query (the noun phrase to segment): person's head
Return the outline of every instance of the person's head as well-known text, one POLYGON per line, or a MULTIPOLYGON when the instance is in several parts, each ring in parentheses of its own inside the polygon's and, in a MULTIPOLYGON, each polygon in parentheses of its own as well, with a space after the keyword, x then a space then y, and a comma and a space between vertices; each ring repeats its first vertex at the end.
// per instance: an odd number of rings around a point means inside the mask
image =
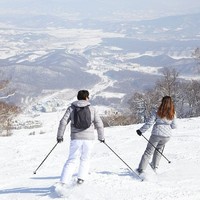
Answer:
POLYGON ((166 118, 170 120, 172 120, 174 118, 175 112, 174 104, 171 97, 169 96, 164 96, 162 99, 161 105, 159 107, 157 113, 160 118, 166 118))
POLYGON ((80 90, 77 95, 77 99, 80 100, 85 100, 89 99, 89 92, 86 90, 80 90))

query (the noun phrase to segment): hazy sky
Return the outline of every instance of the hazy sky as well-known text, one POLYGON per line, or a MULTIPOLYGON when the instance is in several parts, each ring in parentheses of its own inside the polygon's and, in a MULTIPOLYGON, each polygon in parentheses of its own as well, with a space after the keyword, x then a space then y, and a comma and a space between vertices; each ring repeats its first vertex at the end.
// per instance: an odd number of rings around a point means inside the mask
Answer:
POLYGON ((49 14, 56 15, 63 14, 76 13, 77 16, 85 18, 89 17, 98 18, 119 16, 122 12, 124 17, 146 18, 150 17, 165 16, 179 14, 191 13, 195 13, 200 12, 200 0, 0 0, 0 8, 1 14, 10 13, 26 13, 49 14))

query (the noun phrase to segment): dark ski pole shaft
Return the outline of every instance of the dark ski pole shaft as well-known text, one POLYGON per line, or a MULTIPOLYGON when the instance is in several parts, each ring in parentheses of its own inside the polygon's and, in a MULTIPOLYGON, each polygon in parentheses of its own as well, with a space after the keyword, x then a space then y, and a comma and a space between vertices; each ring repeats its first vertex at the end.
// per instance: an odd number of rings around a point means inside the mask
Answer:
POLYGON ((47 158, 57 145, 59 143, 57 142, 51 150, 44 159, 33 173, 34 174, 36 174, 36 172, 41 166, 47 158))
POLYGON ((106 143, 104 141, 104 143, 116 156, 128 167, 130 171, 136 175, 139 179, 141 179, 142 182, 144 180, 136 173, 134 171, 121 157, 106 143))
POLYGON ((159 152, 168 162, 169 163, 171 163, 171 161, 167 159, 165 155, 163 154, 164 148, 163 148, 162 152, 157 149, 143 134, 142 135, 148 142, 149 143, 155 148, 155 150, 159 152))

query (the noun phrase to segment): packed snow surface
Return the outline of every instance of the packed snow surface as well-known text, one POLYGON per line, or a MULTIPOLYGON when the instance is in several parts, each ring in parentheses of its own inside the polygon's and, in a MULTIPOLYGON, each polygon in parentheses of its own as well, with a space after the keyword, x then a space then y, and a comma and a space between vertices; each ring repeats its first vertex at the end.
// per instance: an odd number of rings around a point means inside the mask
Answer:
MULTIPOLYGON (((58 125, 63 112, 41 114, 39 117, 43 124, 43 128, 33 129, 16 130, 12 136, 8 137, 0 137, 0 156, 1 160, 0 165, 0 200, 47 200, 58 199, 81 200, 153 200, 157 199, 162 200, 200 200, 200 155, 200 118, 178 119, 178 128, 173 131, 173 136, 164 149, 164 155, 171 161, 170 165, 165 158, 162 158, 156 175, 149 166, 144 174, 145 180, 141 181, 105 144, 101 143, 96 140, 95 145, 91 159, 91 168, 89 178, 82 185, 78 186, 74 183, 70 186, 62 187, 58 184, 62 168, 68 156, 69 140, 69 126, 66 130, 63 143, 57 145, 35 174, 34 172, 56 143, 56 134, 58 125)), ((105 128, 106 143, 134 170, 137 168, 141 157, 145 149, 147 142, 143 137, 138 136, 135 131, 143 124, 105 128)), ((151 129, 144 134, 149 139, 151 129)))

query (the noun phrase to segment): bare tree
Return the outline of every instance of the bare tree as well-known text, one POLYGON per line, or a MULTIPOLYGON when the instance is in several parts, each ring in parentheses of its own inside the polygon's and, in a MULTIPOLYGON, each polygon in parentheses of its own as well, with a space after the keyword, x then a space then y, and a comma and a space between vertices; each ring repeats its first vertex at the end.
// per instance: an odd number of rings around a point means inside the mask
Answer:
POLYGON ((145 122, 148 118, 149 117, 152 110, 156 108, 157 108, 158 105, 157 104, 159 100, 160 96, 158 93, 155 89, 151 89, 153 90, 148 90, 144 93, 140 93, 138 92, 134 93, 134 94, 128 101, 129 107, 133 116, 136 118, 138 123, 141 122, 145 122))
POLYGON ((144 122, 149 115, 152 109, 157 108, 163 96, 170 95, 173 99, 175 105, 177 116, 181 118, 186 117, 195 117, 200 116, 200 81, 194 80, 190 81, 179 79, 178 76, 179 75, 177 71, 173 69, 165 68, 163 71, 163 77, 156 82, 155 87, 150 90, 146 91, 143 93, 136 92, 129 100, 128 102, 131 111, 138 121, 136 122, 144 122))
POLYGON ((158 90, 161 95, 162 96, 166 96, 166 95, 174 97, 176 96, 176 94, 178 86, 178 79, 177 79, 179 75, 179 73, 174 69, 164 68, 162 72, 163 72, 163 77, 159 80, 157 81, 156 86, 157 92, 158 90))
POLYGON ((192 80, 191 82, 186 85, 185 91, 187 106, 187 115, 191 117, 195 117, 200 115, 200 81, 192 80))
POLYGON ((2 102, 0 102, 0 131, 1 129, 0 135, 4 133, 2 132, 5 131, 5 134, 3 134, 7 136, 10 135, 10 129, 12 125, 12 119, 17 116, 20 112, 20 111, 19 107, 18 107, 14 105, 10 105, 6 103, 2 102))
POLYGON ((4 73, 0 71, 0 101, 6 101, 10 98, 15 95, 15 90, 11 85, 11 78, 5 77, 4 73))
POLYGON ((137 119, 132 115, 128 115, 124 113, 123 114, 121 113, 114 113, 112 114, 111 114, 107 116, 103 116, 102 119, 103 122, 105 127, 116 126, 122 125, 121 126, 133 124, 137 123, 137 119))
POLYGON ((135 93, 134 93, 132 97, 128 100, 129 107, 133 116, 137 116, 136 117, 138 123, 140 122, 144 122, 146 117, 147 104, 145 96, 145 94, 137 92, 135 93))
POLYGON ((148 117, 153 109, 157 109, 159 103, 162 98, 162 97, 167 95, 172 97, 175 98, 178 96, 179 92, 178 76, 178 72, 174 69, 164 68, 163 70, 163 74, 162 78, 157 81, 154 88, 143 93, 136 92, 129 100, 128 103, 130 107, 130 109, 133 114, 138 120, 138 122, 145 122, 148 117))
POLYGON ((9 87, 10 81, 7 79, 2 79, 2 77, 0 77, 1 78, 0 83, 0 135, 10 135, 10 131, 9 133, 12 123, 12 119, 20 113, 20 109, 18 106, 10 104, 6 101, 11 97, 14 96, 15 92, 15 90, 14 90, 9 87), (5 134, 3 133, 6 132, 5 134))
POLYGON ((197 63, 195 67, 198 74, 199 72, 200 74, 200 48, 196 48, 192 54, 192 55, 194 58, 196 62, 197 63))

